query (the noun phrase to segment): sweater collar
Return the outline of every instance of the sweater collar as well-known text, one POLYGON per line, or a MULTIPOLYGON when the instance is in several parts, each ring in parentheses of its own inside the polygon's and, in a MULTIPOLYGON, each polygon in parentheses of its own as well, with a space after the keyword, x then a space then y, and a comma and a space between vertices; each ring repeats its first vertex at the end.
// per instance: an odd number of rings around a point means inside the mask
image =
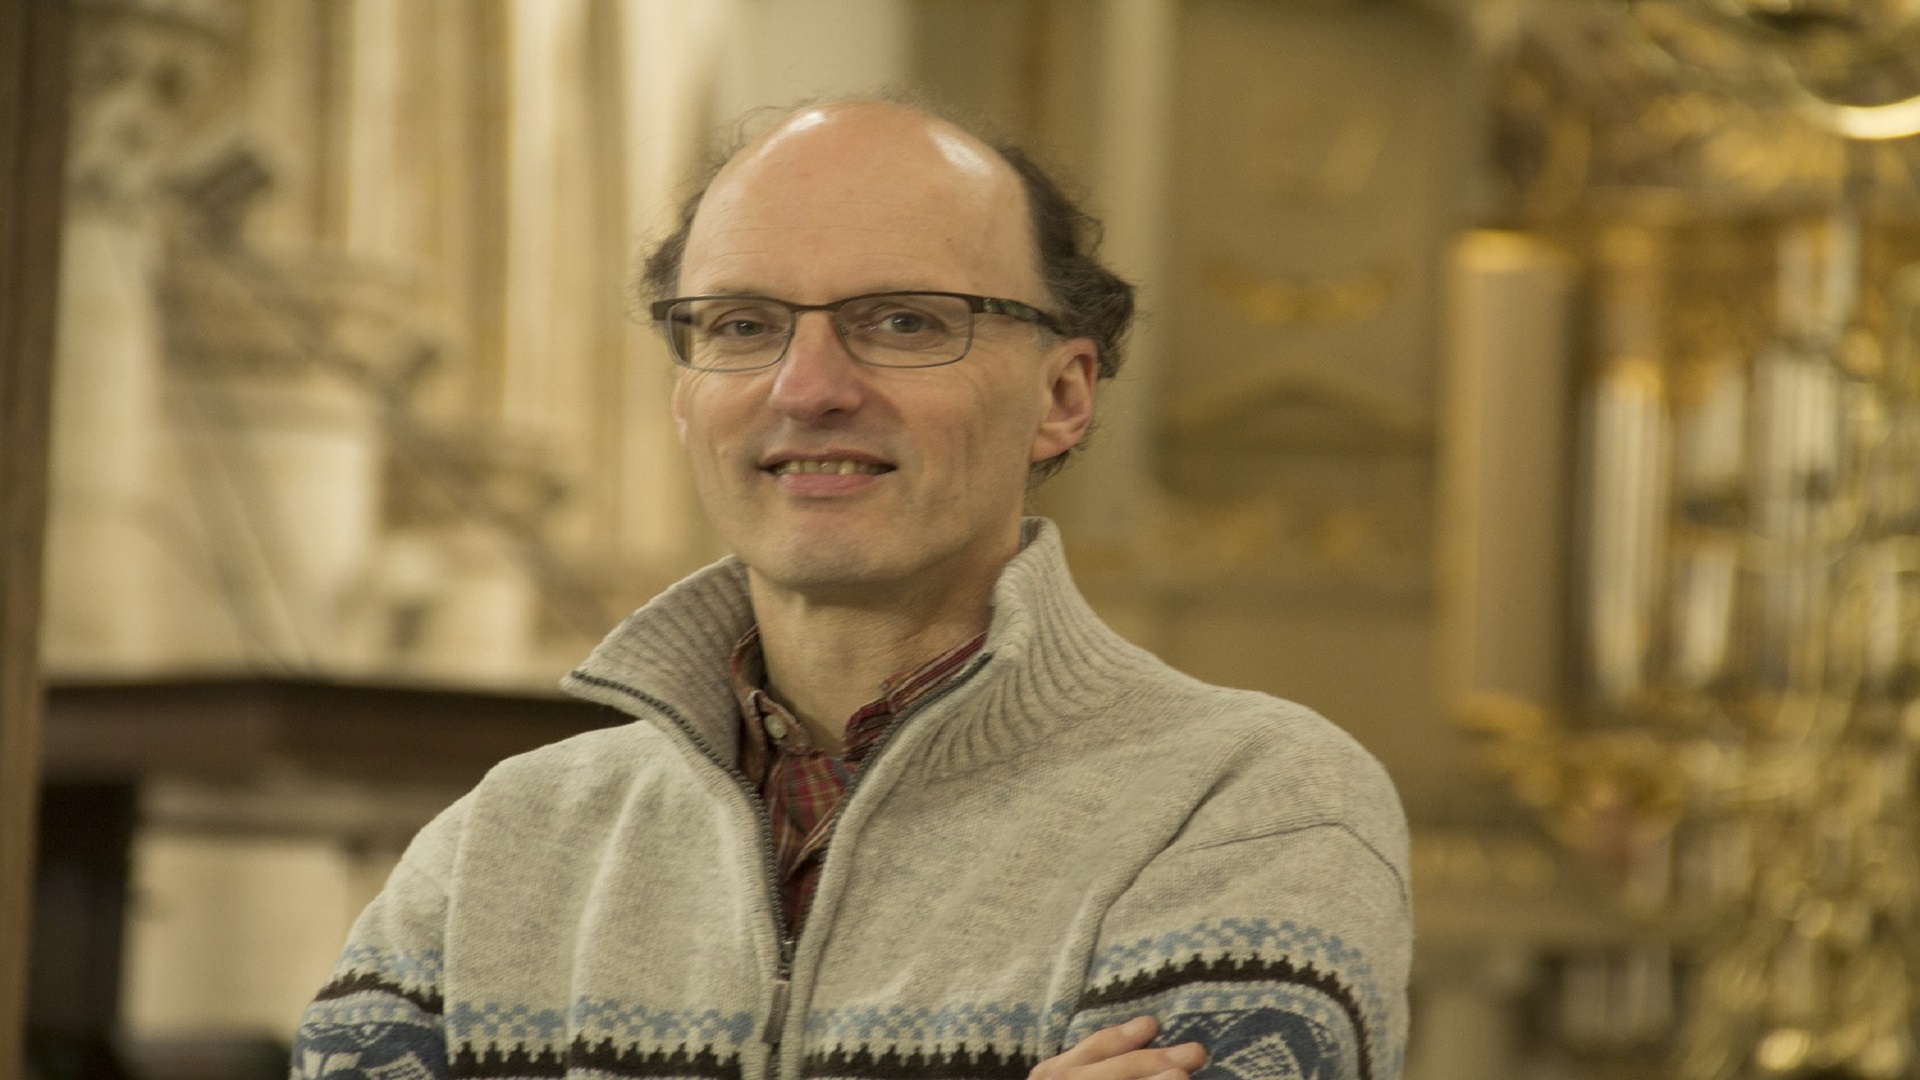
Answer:
MULTIPOLYGON (((1000 757, 1039 736, 1048 722, 1080 711, 1070 706, 1088 703, 1134 649, 1100 622, 1073 584, 1058 529, 1045 518, 1028 518, 1022 524, 1022 547, 997 579, 986 645, 974 663, 984 665, 953 698, 983 701, 982 724, 943 726, 939 756, 969 759, 1000 757)), ((571 693, 622 709, 644 719, 657 719, 654 710, 664 707, 725 763, 736 757, 739 720, 727 663, 732 648, 753 622, 745 565, 731 555, 672 586, 623 621, 561 685, 571 693)))

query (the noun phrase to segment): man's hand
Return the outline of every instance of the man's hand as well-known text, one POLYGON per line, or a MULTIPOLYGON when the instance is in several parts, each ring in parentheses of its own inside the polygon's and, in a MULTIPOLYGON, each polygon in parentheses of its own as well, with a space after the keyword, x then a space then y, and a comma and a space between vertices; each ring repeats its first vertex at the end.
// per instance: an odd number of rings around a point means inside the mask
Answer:
POLYGON ((1094 1032, 1060 1055, 1041 1062, 1030 1071, 1029 1080, 1186 1080, 1207 1061, 1207 1052, 1201 1044, 1192 1042, 1164 1048, 1142 1049, 1158 1031, 1158 1021, 1152 1016, 1140 1016, 1126 1022, 1094 1032))

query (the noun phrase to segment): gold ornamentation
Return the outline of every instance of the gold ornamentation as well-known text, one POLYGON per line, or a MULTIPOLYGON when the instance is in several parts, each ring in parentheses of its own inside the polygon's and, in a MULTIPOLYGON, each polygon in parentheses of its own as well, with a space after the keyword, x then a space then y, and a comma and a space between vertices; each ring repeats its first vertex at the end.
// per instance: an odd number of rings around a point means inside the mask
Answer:
POLYGON ((1889 1080, 1912 1070, 1920 896, 1914 768, 1920 744, 1920 544, 1920 364, 1920 236, 1885 208, 1913 205, 1919 169, 1920 77, 1920 19, 1906 6, 1866 0, 1643 0, 1559 8, 1520 50, 1499 100, 1496 144, 1514 215, 1551 226, 1593 254, 1597 354, 1587 400, 1582 682, 1557 704, 1483 696, 1460 703, 1461 722, 1481 736, 1488 760, 1557 838, 1613 873, 1629 906, 1671 937, 1695 965, 1678 1070, 1688 1080, 1721 1080, 1829 1067, 1889 1080))
POLYGON ((1664 928, 1700 966, 1679 1074, 1697 1080, 1842 1066, 1866 1077, 1899 1077, 1917 1060, 1911 1034, 1920 891, 1913 778, 1920 737, 1920 544, 1914 541, 1920 469, 1920 395, 1911 371, 1920 236, 1864 226, 1845 207, 1823 218, 1753 227, 1773 242, 1758 266, 1724 281, 1705 271, 1726 255, 1699 235, 1747 227, 1705 225, 1629 231, 1607 244, 1598 286, 1603 352, 1618 349, 1591 387, 1595 420, 1589 431, 1586 683, 1569 709, 1492 696, 1461 703, 1461 721, 1483 737, 1487 759, 1557 838, 1615 874, 1630 907, 1664 928))
POLYGON ((1332 280, 1302 281, 1262 277, 1235 262, 1223 259, 1210 264, 1202 276, 1207 289, 1248 320, 1266 326, 1360 322, 1377 316, 1390 302, 1403 276, 1389 268, 1371 269, 1332 280))

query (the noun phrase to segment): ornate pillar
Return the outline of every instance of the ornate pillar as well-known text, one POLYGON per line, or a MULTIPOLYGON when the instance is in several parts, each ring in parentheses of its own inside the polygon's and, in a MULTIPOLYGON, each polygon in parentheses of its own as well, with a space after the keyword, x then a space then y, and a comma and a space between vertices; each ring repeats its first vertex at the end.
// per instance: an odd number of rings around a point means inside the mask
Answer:
MULTIPOLYGON (((705 145, 713 119, 706 106, 722 48, 733 42, 738 30, 732 5, 717 3, 689 5, 669 0, 634 0, 618 7, 625 145, 633 150, 625 156, 626 235, 642 243, 671 232, 689 181, 705 163, 705 145)), ((661 340, 643 317, 628 321, 623 338, 616 499, 616 557, 663 586, 698 547, 700 512, 668 409, 674 369, 661 340)))
MULTIPOLYGON (((1103 253, 1113 267, 1137 286, 1137 302, 1142 312, 1165 313, 1173 307, 1166 288, 1165 230, 1169 213, 1168 160, 1172 150, 1179 6, 1175 0, 1123 0, 1107 7, 1101 56, 1101 117, 1093 189, 1106 230, 1103 253)), ((1072 466, 1074 474, 1062 486, 1063 512, 1072 516, 1076 543, 1101 551, 1141 554, 1142 521, 1156 492, 1154 445, 1159 435, 1159 371, 1164 347, 1164 317, 1137 320, 1126 347, 1127 361, 1122 376, 1101 386, 1095 447, 1072 466)))
POLYGON ((170 598, 193 588, 211 572, 194 542, 191 514, 165 492, 163 345, 156 289, 163 254, 158 206, 162 184, 187 138, 198 129, 212 89, 220 80, 234 25, 231 11, 223 5, 154 3, 85 3, 76 29, 73 113, 57 346, 44 648, 49 670, 146 671, 188 652, 205 658, 234 647, 223 618, 204 620, 186 641, 165 616, 170 598))

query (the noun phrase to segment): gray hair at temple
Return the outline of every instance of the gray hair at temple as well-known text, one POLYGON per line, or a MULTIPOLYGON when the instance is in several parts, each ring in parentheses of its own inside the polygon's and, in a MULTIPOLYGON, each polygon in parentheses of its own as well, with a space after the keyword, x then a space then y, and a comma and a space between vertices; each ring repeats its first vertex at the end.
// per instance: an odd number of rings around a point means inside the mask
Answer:
MULTIPOLYGON (((1086 337, 1096 345, 1098 379, 1115 377, 1123 362, 1123 344, 1134 313, 1134 286, 1101 263, 1097 256, 1103 230, 1100 222, 1076 204, 1053 177, 1025 150, 1006 140, 980 136, 971 125, 953 119, 948 112, 920 100, 889 97, 878 99, 904 105, 955 125, 994 149, 1018 176, 1025 193, 1039 272, 1052 304, 1052 313, 1067 337, 1086 337)), ((636 282, 636 293, 642 301, 657 301, 675 295, 690 228, 706 191, 722 167, 749 142, 742 137, 706 171, 680 209, 676 229, 647 254, 636 282)), ((1075 448, 1032 465, 1031 480, 1034 485, 1060 471, 1075 448)))

